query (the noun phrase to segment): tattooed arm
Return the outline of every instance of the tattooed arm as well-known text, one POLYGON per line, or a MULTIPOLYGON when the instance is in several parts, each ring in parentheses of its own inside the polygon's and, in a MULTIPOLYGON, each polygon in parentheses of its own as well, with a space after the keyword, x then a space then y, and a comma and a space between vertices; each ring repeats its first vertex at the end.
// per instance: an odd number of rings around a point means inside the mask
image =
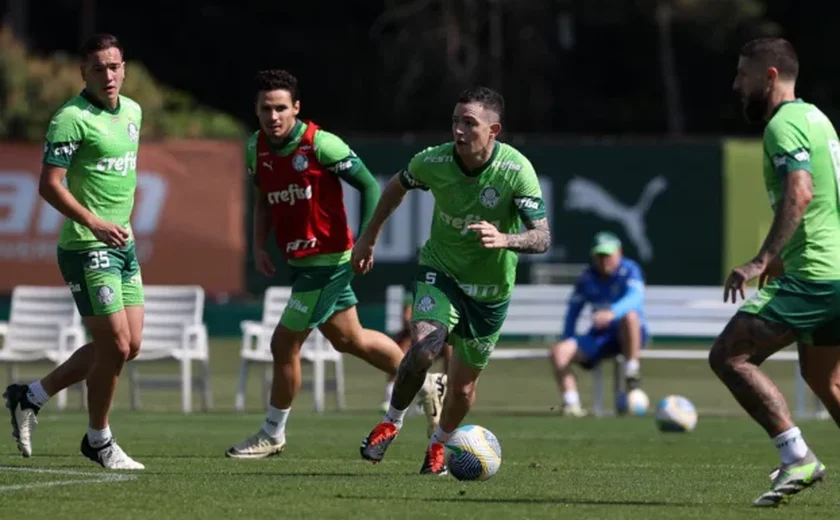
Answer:
POLYGON ((758 254, 753 261, 762 265, 766 265, 779 255, 783 247, 789 240, 802 221, 803 216, 813 197, 813 186, 811 174, 804 170, 797 170, 786 175, 784 182, 784 195, 775 212, 771 228, 758 254))
POLYGON ((524 223, 528 229, 521 233, 505 235, 507 244, 505 248, 519 253, 538 254, 546 252, 550 246, 551 236, 547 218, 542 218, 534 221, 528 221, 524 223))

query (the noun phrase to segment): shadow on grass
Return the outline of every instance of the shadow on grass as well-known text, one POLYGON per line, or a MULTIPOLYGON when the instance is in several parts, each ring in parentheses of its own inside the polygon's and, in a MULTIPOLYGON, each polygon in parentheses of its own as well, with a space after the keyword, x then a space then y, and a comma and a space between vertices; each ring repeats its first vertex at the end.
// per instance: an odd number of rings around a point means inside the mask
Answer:
POLYGON ((540 505, 544 504, 561 505, 617 506, 658 507, 672 507, 679 508, 696 507, 700 504, 687 502, 666 502, 653 500, 649 501, 569 498, 507 498, 501 497, 483 498, 461 497, 390 497, 354 496, 339 494, 334 498, 353 500, 388 500, 412 502, 449 503, 509 504, 529 504, 540 505))

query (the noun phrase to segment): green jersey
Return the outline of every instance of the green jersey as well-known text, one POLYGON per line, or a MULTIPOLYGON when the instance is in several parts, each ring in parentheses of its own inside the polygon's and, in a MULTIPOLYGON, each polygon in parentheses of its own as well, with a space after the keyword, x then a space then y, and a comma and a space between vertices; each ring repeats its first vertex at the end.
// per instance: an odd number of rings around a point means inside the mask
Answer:
POLYGON ((813 198, 804 215, 801 223, 781 252, 786 273, 808 280, 840 280, 840 197, 837 178, 840 173, 840 142, 831 121, 815 106, 798 99, 779 106, 768 123, 764 133, 764 179, 771 205, 775 211, 784 196, 784 176, 800 169, 809 172, 813 183, 813 198))
MULTIPOLYGON (((78 202, 96 216, 106 221, 117 224, 129 230, 137 180, 136 171, 142 113, 140 106, 128 97, 120 96, 116 110, 107 109, 85 91, 70 100, 56 112, 51 121, 47 132, 42 163, 67 169, 67 187, 78 202)), ((88 228, 70 219, 66 219, 59 234, 59 246, 64 249, 77 250, 103 246, 88 228)))
POLYGON ((407 189, 430 190, 435 200, 435 204, 430 237, 422 249, 420 263, 437 269, 454 279, 467 295, 478 301, 489 302, 507 300, 514 288, 518 253, 505 249, 484 249, 474 231, 468 230, 468 226, 483 221, 490 222, 503 233, 519 233, 522 222, 531 222, 544 218, 546 213, 537 176, 529 160, 513 147, 497 142, 490 160, 478 171, 468 172, 456 154, 455 144, 451 142, 421 151, 400 174, 401 183, 407 189))

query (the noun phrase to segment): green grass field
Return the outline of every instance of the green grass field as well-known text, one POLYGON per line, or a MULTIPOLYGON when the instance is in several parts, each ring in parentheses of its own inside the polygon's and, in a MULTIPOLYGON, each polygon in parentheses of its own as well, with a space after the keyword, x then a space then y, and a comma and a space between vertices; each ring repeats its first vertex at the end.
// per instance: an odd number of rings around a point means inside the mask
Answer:
MULTIPOLYGON (((142 411, 129 411, 126 386, 122 384, 111 423, 116 436, 129 453, 147 466, 146 471, 126 476, 106 472, 77 454, 87 419, 78 409, 78 393, 70 394, 71 412, 56 412, 51 402, 40 416, 33 459, 21 459, 17 453, 4 418, 0 432, 0 510, 3 518, 263 518, 349 518, 357 514, 369 518, 511 518, 674 519, 775 518, 794 513, 796 518, 840 518, 840 490, 831 483, 835 468, 840 468, 836 427, 828 421, 799 421, 807 440, 828 466, 830 482, 802 494, 780 510, 754 510, 748 504, 770 484, 767 475, 778 460, 773 446, 756 425, 746 419, 703 362, 648 362, 643 365, 645 387, 654 403, 667 393, 683 393, 703 409, 720 414, 702 413, 697 430, 689 434, 659 434, 650 418, 563 419, 552 410, 559 400, 546 362, 494 362, 481 380, 477 407, 469 422, 480 424, 498 434, 505 458, 500 473, 488 482, 460 483, 450 477, 421 477, 418 473, 426 442, 423 418, 411 417, 383 463, 375 466, 360 461, 358 447, 362 438, 382 415, 375 410, 381 400, 384 377, 354 360, 347 360, 348 412, 314 414, 310 392, 302 393, 289 420, 287 452, 280 457, 259 461, 236 461, 223 458, 224 449, 256 430, 262 422, 258 370, 253 370, 247 414, 233 413, 233 395, 238 367, 238 344, 234 341, 213 341, 214 412, 182 416, 177 391, 144 391, 142 411)), ((767 365, 787 395, 793 396, 793 365, 780 362, 767 365)), ((19 378, 27 382, 49 368, 43 365, 21 369, 19 378)), ((144 365, 143 374, 171 372, 171 367, 157 363, 144 365)), ((584 385, 584 401, 588 405, 588 385, 584 385)))

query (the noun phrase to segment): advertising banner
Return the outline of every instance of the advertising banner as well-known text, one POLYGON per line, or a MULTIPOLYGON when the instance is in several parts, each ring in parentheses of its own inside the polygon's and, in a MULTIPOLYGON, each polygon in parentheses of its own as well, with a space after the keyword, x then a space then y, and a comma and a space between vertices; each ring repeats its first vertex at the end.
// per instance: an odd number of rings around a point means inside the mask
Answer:
MULTIPOLYGON (((138 184, 132 223, 145 284, 199 284, 209 292, 239 292, 243 290, 243 270, 245 239, 242 228, 244 197, 242 190, 243 150, 240 142, 203 141, 141 142, 138 165, 138 184)), ((56 262, 56 246, 63 217, 40 198, 38 188, 43 148, 35 144, 0 143, 0 291, 8 291, 20 284, 52 285, 63 284, 56 262)))
MULTIPOLYGON (((527 283, 532 263, 586 263, 589 259, 589 245, 594 234, 602 230, 613 231, 623 240, 626 255, 640 262, 649 284, 701 285, 721 283, 723 219, 722 155, 718 143, 675 144, 657 143, 527 144, 515 146, 531 160, 539 176, 552 231, 553 246, 545 255, 521 255, 519 280, 527 283)), ((382 301, 387 284, 410 282, 417 251, 429 236, 430 223, 435 211, 431 194, 414 190, 410 193, 388 221, 376 249, 376 266, 371 273, 355 281, 354 287, 362 301, 382 301)), ((383 185, 393 174, 406 165, 414 153, 433 143, 420 144, 355 142, 348 140, 351 146, 383 185)), ((269 284, 287 284, 286 271, 280 266, 276 279, 270 280, 257 273, 249 259, 246 278, 248 290, 259 294, 269 284)), ((359 193, 348 185, 344 185, 345 201, 352 229, 358 229, 359 193)), ((251 195, 245 224, 250 243, 251 195)))

